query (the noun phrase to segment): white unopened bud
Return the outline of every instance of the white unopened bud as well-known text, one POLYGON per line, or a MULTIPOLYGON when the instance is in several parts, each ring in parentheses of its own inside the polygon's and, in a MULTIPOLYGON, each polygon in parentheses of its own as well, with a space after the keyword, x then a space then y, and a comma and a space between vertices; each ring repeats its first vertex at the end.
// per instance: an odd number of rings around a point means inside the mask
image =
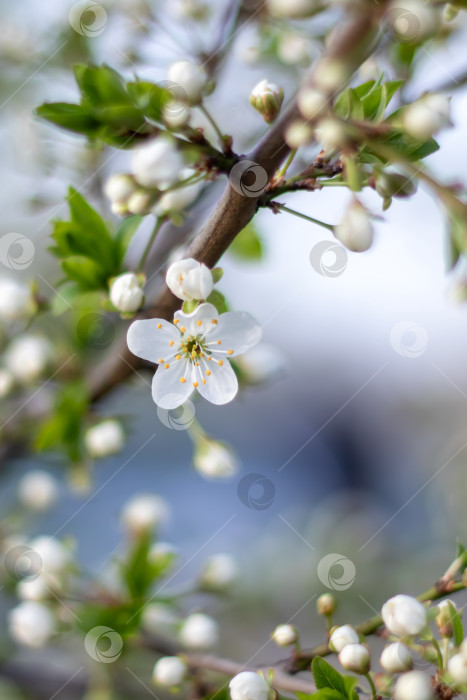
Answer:
POLYGON ((367 210, 355 198, 348 208, 341 223, 334 227, 334 235, 346 248, 354 252, 363 252, 369 249, 372 245, 374 232, 370 217, 367 210))
POLYGON ((179 61, 172 64, 169 68, 167 76, 169 81, 176 86, 180 86, 185 94, 188 103, 194 105, 198 104, 202 101, 202 97, 206 90, 208 80, 206 72, 203 67, 189 61, 179 61))
POLYGON ((432 685, 429 676, 420 671, 411 671, 404 674, 398 679, 394 688, 394 696, 395 700, 431 700, 434 696, 432 685))
POLYGON ((467 657, 462 653, 458 653, 449 659, 448 664, 448 670, 453 679, 458 683, 467 683, 467 657))
POLYGON ((49 365, 53 357, 53 348, 50 342, 45 338, 41 336, 31 335, 24 335, 16 338, 8 347, 5 356, 5 364, 7 368, 18 382, 25 384, 31 383, 40 378, 49 365))
POLYGON ((111 202, 114 203, 125 204, 137 188, 137 185, 132 176, 128 174, 119 173, 113 175, 108 178, 104 186, 104 193, 111 202))
POLYGON ((226 478, 230 478, 236 474, 238 470, 238 460, 230 448, 226 445, 216 440, 209 438, 203 438, 197 445, 193 458, 193 464, 196 470, 203 476, 209 479, 226 478))
POLYGON ((166 138, 161 137, 153 140, 148 144, 135 150, 132 159, 132 166, 135 178, 142 186, 151 188, 152 187, 167 186, 174 183, 178 180, 180 172, 184 168, 184 163, 182 157, 172 142, 166 138))
POLYGON ((313 129, 311 125, 301 120, 294 120, 287 128, 284 135, 285 140, 288 146, 293 150, 297 149, 301 146, 311 143, 313 139, 313 129))
POLYGON ((298 633, 296 629, 291 625, 287 624, 284 624, 277 626, 272 635, 272 639, 280 646, 283 647, 289 646, 296 643, 298 639, 298 633))
POLYGON ((184 661, 180 658, 176 656, 172 656, 168 657, 163 657, 156 662, 153 670, 152 679, 155 684, 168 687, 177 686, 182 682, 186 674, 187 667, 184 661))
POLYGON ((24 601, 10 611, 8 615, 8 626, 11 637, 17 642, 23 645, 35 648, 42 647, 50 638, 54 634, 56 625, 54 617, 51 611, 44 605, 35 601, 24 601))
POLYGON ((235 559, 230 554, 217 554, 210 557, 206 562, 200 576, 200 583, 201 587, 213 590, 223 590, 231 586, 238 576, 238 567, 235 559))
POLYGON ((36 309, 36 304, 32 296, 31 290, 27 285, 21 284, 11 279, 4 279, 0 281, 0 319, 6 321, 19 321, 28 319, 33 314, 36 309))
POLYGON ((410 653, 410 649, 404 644, 400 642, 396 642, 386 646, 381 655, 380 659, 380 663, 383 669, 389 673, 397 673, 404 672, 411 669, 413 665, 413 661, 410 653))
POLYGON ((185 126, 189 123, 191 115, 190 108, 184 103, 176 99, 174 99, 164 106, 163 109, 162 118, 166 126, 170 129, 177 130, 185 126))
POLYGON ((201 300, 206 299, 210 294, 213 288, 213 281, 211 272, 207 266, 193 259, 189 258, 173 263, 169 268, 166 275, 166 282, 168 287, 176 297, 185 301, 190 301, 194 299, 201 300))
POLYGON ((122 427, 119 421, 113 419, 109 419, 96 424, 87 430, 84 437, 85 445, 88 452, 92 457, 100 458, 115 454, 121 450, 125 443, 125 435, 122 427))
POLYGON ((113 279, 110 285, 110 299, 113 305, 121 312, 133 312, 138 310, 142 304, 144 299, 144 294, 137 275, 131 272, 127 272, 120 275, 113 279))
POLYGON ((48 472, 44 470, 39 469, 32 470, 23 476, 20 480, 18 486, 18 496, 21 503, 28 508, 38 511, 44 511, 50 508, 56 501, 58 497, 58 485, 56 479, 48 472))
POLYGON ((129 213, 136 215, 144 215, 149 214, 154 203, 154 197, 153 193, 141 189, 137 189, 127 200, 126 207, 129 213))
POLYGON ((402 637, 419 634, 427 625, 427 615, 425 607, 419 601, 412 597, 404 594, 400 594, 389 599, 382 607, 381 613, 384 623, 389 631, 396 636, 402 637))
POLYGON ((312 88, 303 88, 298 95, 298 105, 301 113, 306 119, 311 120, 318 118, 329 106, 329 99, 326 93, 320 91, 312 88))
POLYGON ((268 0, 268 9, 271 14, 278 17, 299 18, 306 17, 312 14, 316 9, 316 3, 312 0, 268 0))
POLYGON ((269 700, 273 694, 269 685, 262 675, 251 671, 246 671, 238 674, 230 681, 229 685, 231 700, 269 700))
POLYGON ((408 134, 419 140, 425 140, 431 137, 435 133, 451 124, 450 115, 450 99, 442 95, 433 93, 435 94, 427 94, 404 109, 402 117, 404 127, 408 134))
POLYGON ((14 386, 15 382, 14 378, 11 372, 4 368, 0 368, 0 399, 7 397, 11 392, 14 386))
MULTIPOLYGON (((47 576, 49 575, 53 577, 62 575, 70 565, 71 559, 70 553, 63 543, 51 536, 39 536, 30 541, 27 545, 37 554, 37 565, 41 574, 47 576)), ((33 566, 34 560, 30 559, 33 566)))
POLYGON ((278 115, 284 98, 284 93, 282 88, 264 79, 257 84, 253 89, 250 95, 250 105, 262 115, 264 120, 268 123, 272 123, 278 115))
POLYGON ((296 33, 286 31, 281 33, 277 47, 277 53, 280 60, 287 65, 296 65, 309 61, 311 45, 309 39, 296 33))
POLYGON ((346 84, 349 76, 349 70, 347 65, 342 61, 326 57, 319 61, 314 72, 314 82, 316 87, 323 92, 330 94, 337 92, 346 84))
POLYGON ((346 645, 359 643, 359 638, 355 629, 349 625, 345 625, 338 627, 332 632, 329 643, 330 648, 335 652, 339 653, 346 645))
POLYGON ((170 513, 168 505, 164 499, 159 496, 152 494, 140 494, 132 497, 125 505, 121 514, 121 521, 125 528, 133 535, 137 536, 150 530, 157 528, 167 521, 170 513))
POLYGON ((348 143, 348 135, 344 124, 336 119, 330 118, 326 118, 319 121, 315 130, 315 138, 321 143, 323 148, 328 155, 339 150, 348 143))
POLYGON ((16 587, 16 592, 19 599, 26 600, 40 601, 50 598, 53 590, 59 588, 58 582, 54 578, 53 576, 43 574, 31 579, 26 579, 19 582, 16 587))
POLYGON ((112 202, 110 208, 113 214, 117 216, 127 216, 129 213, 129 211, 126 203, 114 202, 112 202))
POLYGON ((367 674, 370 668, 370 657, 368 649, 365 645, 358 643, 354 644, 348 644, 342 649, 338 656, 339 661, 344 668, 358 674, 367 674))
POLYGON ((155 634, 160 634, 163 629, 169 630, 173 628, 177 622, 177 618, 170 606, 162 603, 151 603, 143 609, 141 622, 144 629, 149 632, 155 634))
POLYGON ((182 626, 179 634, 180 642, 186 647, 197 649, 207 649, 213 647, 218 643, 219 635, 217 622, 212 618, 202 613, 196 613, 187 617, 182 626))
POLYGON ((155 208, 155 214, 160 215, 166 213, 178 212, 182 211, 191 205, 198 196, 201 188, 201 183, 195 183, 182 188, 175 189, 162 195, 155 208))
POLYGON ((333 615, 337 608, 337 602, 334 596, 328 592, 324 594, 320 595, 317 601, 317 610, 320 615, 328 616, 333 615))

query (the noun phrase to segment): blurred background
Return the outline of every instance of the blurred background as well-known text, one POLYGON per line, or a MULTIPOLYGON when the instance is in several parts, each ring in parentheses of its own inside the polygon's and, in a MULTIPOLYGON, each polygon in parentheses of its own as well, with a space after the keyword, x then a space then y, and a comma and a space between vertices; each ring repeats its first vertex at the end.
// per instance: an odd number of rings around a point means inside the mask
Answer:
MULTIPOLYGON (((192 468, 192 445, 185 431, 171 429, 161 422, 147 386, 151 374, 138 375, 100 402, 99 413, 125 416, 129 437, 123 453, 95 464, 92 489, 84 495, 71 488, 60 458, 51 454, 15 457, 3 465, 0 499, 5 516, 15 511, 17 482, 31 467, 44 467, 61 478, 60 502, 44 516, 27 516, 27 531, 75 538, 78 558, 89 571, 99 574, 123 544, 119 513, 130 494, 156 492, 168 500, 173 514, 162 536, 179 550, 179 564, 172 583, 176 588, 197 573, 206 555, 224 551, 238 558, 241 580, 231 599, 203 605, 222 622, 219 652, 242 661, 270 662, 282 655, 268 639, 274 625, 291 620, 302 630, 304 646, 322 639, 322 625, 315 611, 317 595, 335 589, 343 621, 356 622, 374 614, 391 593, 419 593, 440 576, 455 554, 455 540, 466 538, 467 432, 466 306, 460 298, 464 270, 447 273, 443 212, 423 187, 411 200, 396 200, 376 225, 376 241, 368 253, 347 255, 337 263, 335 245, 323 256, 314 246, 333 237, 314 225, 290 216, 261 211, 256 220, 263 250, 262 259, 245 262, 228 253, 221 262, 225 272, 220 286, 232 309, 247 310, 263 325, 265 342, 259 368, 272 370, 267 383, 244 390, 233 403, 219 408, 200 400, 195 403, 196 417, 211 436, 228 442, 240 457, 240 471, 230 480, 207 480, 192 468), (341 556, 324 582, 317 565, 330 552, 341 556)), ((128 168, 128 152, 90 150, 83 141, 38 121, 32 113, 40 102, 73 99, 77 94, 69 69, 77 61, 105 62, 125 74, 162 82, 170 63, 210 49, 226 3, 213 3, 207 20, 190 22, 180 1, 167 5, 126 0, 105 3, 104 29, 94 37, 83 36, 70 25, 68 0, 51 0, 46 4, 24 0, 3 5, 0 33, 0 141, 3 175, 0 196, 3 234, 13 230, 32 238, 37 252, 31 266, 20 272, 0 268, 0 274, 26 281, 35 277, 45 297, 60 273, 48 250, 51 219, 64 215, 64 199, 69 183, 84 192, 106 218, 112 217, 101 194, 102 182, 111 174, 128 168)), ((263 121, 248 105, 249 92, 265 77, 284 87, 286 101, 294 94, 309 64, 323 49, 319 37, 334 20, 332 12, 305 22, 266 22, 260 12, 235 33, 218 74, 218 87, 206 103, 224 131, 233 135, 235 151, 245 153, 266 130, 263 121)), ((459 24, 447 42, 422 50, 406 100, 449 82, 465 69, 466 28, 459 24)), ((453 127, 439 135, 440 149, 427 163, 444 182, 465 181, 467 156, 467 92, 461 84, 452 98, 453 127)), ((338 222, 349 199, 348 192, 329 187, 319 192, 288 195, 287 204, 331 224, 338 222)), ((221 176, 192 215, 193 232, 198 229, 226 183, 221 176)), ((366 66, 361 81, 390 70, 383 54, 366 66)), ((361 201, 381 216, 381 200, 373 191, 363 192, 361 201)), ((40 653, 19 651, 31 668, 40 668, 40 653)), ((144 247, 144 229, 134 241, 135 252, 144 247)), ((4 612, 12 603, 9 593, 3 599, 4 612)), ((195 123, 207 127, 200 115, 195 123)))

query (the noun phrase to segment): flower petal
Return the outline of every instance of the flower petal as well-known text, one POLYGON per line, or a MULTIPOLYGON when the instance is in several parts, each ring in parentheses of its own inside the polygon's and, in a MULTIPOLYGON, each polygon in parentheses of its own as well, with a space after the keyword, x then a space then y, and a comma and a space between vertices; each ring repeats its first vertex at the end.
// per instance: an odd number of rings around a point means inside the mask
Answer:
POLYGON ((197 389, 204 398, 214 404, 221 405, 230 402, 236 396, 238 389, 238 383, 237 378, 230 364, 227 360, 222 360, 223 364, 219 365, 217 361, 203 361, 197 369, 193 376, 198 383, 197 389))
POLYGON ((207 339, 210 351, 216 351, 223 352, 224 356, 227 351, 230 356, 240 355, 256 345, 262 337, 262 329, 254 318, 246 312, 226 312, 219 317, 218 324, 209 329, 207 333, 207 339))
POLYGON ((159 367, 154 376, 152 384, 152 396, 155 403, 161 408, 170 410, 178 407, 184 403, 192 393, 194 389, 193 384, 193 370, 192 366, 188 360, 183 359, 173 361, 168 369, 163 366, 159 367), (185 381, 181 381, 182 377, 185 381))
POLYGON ((127 336, 127 343, 130 350, 134 355, 151 362, 158 363, 162 360, 166 362, 173 357, 180 344, 180 333, 174 325, 162 319, 149 319, 145 320, 137 320, 130 325, 127 336), (170 342, 174 343, 170 347, 170 342))
POLYGON ((207 303, 202 303, 194 311, 188 314, 182 311, 178 311, 174 314, 175 319, 179 319, 178 328, 185 327, 187 335, 191 335, 201 333, 205 335, 216 324, 212 324, 212 321, 218 320, 219 316, 215 307, 211 304, 207 303))

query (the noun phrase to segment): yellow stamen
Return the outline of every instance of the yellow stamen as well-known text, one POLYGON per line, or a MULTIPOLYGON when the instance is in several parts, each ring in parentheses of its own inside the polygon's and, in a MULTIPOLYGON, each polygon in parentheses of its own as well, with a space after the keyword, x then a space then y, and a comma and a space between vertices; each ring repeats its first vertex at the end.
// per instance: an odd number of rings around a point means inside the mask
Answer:
POLYGON ((158 363, 162 364, 163 362, 164 364, 164 360, 161 358, 159 358, 158 361, 158 363))
POLYGON ((216 319, 212 319, 212 323, 215 324, 219 323, 218 322, 218 320, 216 319))
POLYGON ((184 326, 181 326, 180 329, 182 333, 184 333, 186 329, 185 328, 184 326))
POLYGON ((197 320, 197 325, 198 327, 202 325, 202 321, 200 319, 198 322, 197 320))
POLYGON ((162 328, 162 324, 160 323, 158 323, 157 326, 158 329, 161 329, 162 328))
POLYGON ((206 375, 209 376, 211 375, 211 371, 210 370, 206 370, 206 375))
POLYGON ((164 365, 165 369, 167 369, 171 366, 169 365, 171 364, 167 363, 164 365))
POLYGON ((194 382, 193 383, 193 387, 196 388, 198 387, 198 382, 196 381, 194 382))
POLYGON ((186 382, 186 378, 185 377, 181 377, 180 380, 181 383, 185 383, 186 382))
POLYGON ((219 360, 218 363, 219 366, 223 366, 223 361, 221 360, 219 360))
POLYGON ((175 358, 176 360, 180 360, 181 359, 181 355, 177 354, 175 358))
POLYGON ((169 344, 170 348, 171 347, 174 345, 174 341, 170 341, 169 344))
POLYGON ((173 323, 176 325, 178 324, 180 320, 178 319, 174 319, 173 323))
POLYGON ((203 384, 206 384, 206 380, 203 378, 202 380, 203 384))
POLYGON ((232 355, 234 351, 231 349, 230 348, 227 352, 228 355, 232 355))
POLYGON ((216 342, 219 346, 221 344, 221 340, 217 340, 216 342))

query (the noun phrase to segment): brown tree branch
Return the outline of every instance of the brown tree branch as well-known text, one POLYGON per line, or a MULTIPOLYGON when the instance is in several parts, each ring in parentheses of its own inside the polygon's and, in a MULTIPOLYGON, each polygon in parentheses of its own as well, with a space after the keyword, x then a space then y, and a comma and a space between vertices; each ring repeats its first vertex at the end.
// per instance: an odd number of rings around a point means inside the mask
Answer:
MULTIPOLYGON (((186 251, 186 256, 191 257, 211 267, 215 265, 237 235, 256 214, 259 197, 248 197, 237 193, 229 182, 222 197, 198 235, 186 251)), ((323 60, 340 61, 344 63, 349 74, 353 73, 371 52, 383 6, 363 2, 356 6, 348 18, 331 33, 326 52, 304 82, 305 86, 313 87, 323 60)), ((300 116, 296 99, 294 99, 278 121, 268 130, 264 137, 247 157, 266 171, 268 178, 272 177, 290 151, 284 137, 287 127, 300 116)), ((120 345, 103 366, 98 366, 89 378, 94 402, 98 400, 126 378, 143 363, 129 352, 123 338, 120 345)), ((179 300, 164 286, 144 315, 148 317, 158 317, 170 320, 180 304, 179 300)))

